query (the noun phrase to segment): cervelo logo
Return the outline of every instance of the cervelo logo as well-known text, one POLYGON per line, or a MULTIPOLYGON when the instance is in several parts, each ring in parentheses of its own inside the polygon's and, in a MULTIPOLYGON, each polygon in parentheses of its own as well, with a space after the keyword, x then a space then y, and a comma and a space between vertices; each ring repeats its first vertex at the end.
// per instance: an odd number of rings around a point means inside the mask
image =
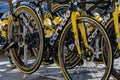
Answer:
POLYGON ((103 19, 101 23, 103 26, 108 22, 109 19, 110 21, 110 14, 107 14, 107 15, 103 17, 103 19))
POLYGON ((63 26, 65 26, 67 21, 68 21, 69 16, 70 18, 71 12, 68 10, 63 16, 63 17, 62 21, 58 27, 50 40, 50 45, 53 45, 55 40, 56 40, 59 34, 59 30, 60 32, 63 28, 63 26))
POLYGON ((89 36, 88 41, 89 42, 90 42, 96 37, 98 30, 99 29, 95 29, 95 31, 89 36))

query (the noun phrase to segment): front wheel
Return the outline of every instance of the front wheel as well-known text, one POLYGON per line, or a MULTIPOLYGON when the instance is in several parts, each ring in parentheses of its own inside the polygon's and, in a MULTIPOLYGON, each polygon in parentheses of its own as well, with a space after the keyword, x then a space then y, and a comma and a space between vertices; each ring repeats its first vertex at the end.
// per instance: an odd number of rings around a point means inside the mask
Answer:
POLYGON ((20 69, 23 73, 27 74, 30 74, 36 71, 39 67, 41 63, 43 55, 43 49, 44 45, 43 34, 40 20, 39 19, 36 14, 30 7, 26 6, 21 6, 17 8, 14 13, 15 15, 14 22, 13 20, 9 20, 8 33, 8 38, 9 42, 15 42, 15 41, 17 42, 10 50, 11 53, 15 63, 19 70, 20 69))
MULTIPOLYGON (((88 44, 90 46, 86 47, 84 44, 83 40, 81 36, 80 28, 77 26, 78 27, 79 39, 81 49, 82 53, 82 56, 79 56, 78 52, 77 54, 77 49, 74 41, 74 36, 72 28, 72 22, 70 21, 67 25, 62 33, 59 44, 58 52, 59 60, 60 65, 63 72, 63 74, 66 79, 67 80, 89 80, 87 79, 93 80, 91 79, 98 80, 107 80, 109 78, 112 66, 113 61, 112 60, 112 51, 110 42, 108 37, 105 31, 101 25, 94 20, 90 18, 86 17, 80 17, 77 19, 77 23, 83 23, 85 28, 88 44), (78 56, 78 60, 81 57, 79 64, 77 62, 71 61, 71 63, 77 63, 77 65, 71 69, 68 69, 67 66, 66 59, 69 54, 76 55, 77 58, 78 56), (97 60, 101 59, 104 60, 103 63, 98 63, 96 62, 96 58, 98 58, 97 60), (103 42, 104 40, 104 43, 101 47, 101 38, 103 42), (90 49, 87 51, 86 53, 86 49, 90 49), (100 53, 101 57, 99 56, 100 53)), ((81 27, 83 27, 82 25, 81 27)))

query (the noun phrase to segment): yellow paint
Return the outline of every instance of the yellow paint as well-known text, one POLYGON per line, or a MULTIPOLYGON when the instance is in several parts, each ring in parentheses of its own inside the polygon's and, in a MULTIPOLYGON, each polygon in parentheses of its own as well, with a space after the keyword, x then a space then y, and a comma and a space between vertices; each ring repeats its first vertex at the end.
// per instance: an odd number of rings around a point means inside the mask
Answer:
POLYGON ((56 25, 60 24, 61 20, 61 18, 59 17, 55 17, 53 23, 56 25))
POLYGON ((72 26, 74 34, 75 42, 77 49, 79 55, 81 56, 82 55, 80 46, 79 42, 78 31, 77 27, 77 23, 76 20, 77 22, 77 17, 81 16, 80 15, 79 12, 72 12, 71 18, 72 22, 72 26))
MULTIPOLYGON (((120 27, 119 22, 119 18, 118 20, 119 12, 119 8, 118 4, 119 6, 118 2, 115 2, 115 11, 113 13, 114 25, 116 36, 117 39, 120 39, 120 30, 119 25, 120 27)), ((118 43, 118 47, 120 50, 120 43, 118 43)))
MULTIPOLYGON (((86 33, 85 28, 83 23, 78 23, 78 26, 80 30, 81 34, 85 47, 88 47, 88 43, 86 33)), ((88 51, 88 49, 85 50, 88 51)))

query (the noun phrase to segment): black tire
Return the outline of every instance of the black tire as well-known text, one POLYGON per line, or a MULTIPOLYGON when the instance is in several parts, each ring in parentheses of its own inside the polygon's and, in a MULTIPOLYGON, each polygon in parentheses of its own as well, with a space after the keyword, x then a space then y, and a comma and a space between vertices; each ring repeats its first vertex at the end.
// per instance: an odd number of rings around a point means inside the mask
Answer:
MULTIPOLYGON (((81 59, 80 63, 79 61, 80 65, 75 65, 77 66, 71 69, 69 69, 67 68, 66 59, 65 59, 67 54, 65 53, 63 52, 65 52, 64 47, 67 47, 65 43, 71 39, 75 40, 73 39, 75 38, 71 38, 74 37, 71 24, 71 21, 69 22, 63 31, 60 39, 58 50, 59 61, 61 68, 63 72, 63 74, 66 80, 85 80, 92 79, 97 80, 95 79, 100 80, 108 80, 109 77, 111 72, 112 64, 113 62, 111 45, 107 34, 103 28, 99 23, 92 19, 88 17, 79 17, 77 21, 78 23, 81 22, 79 23, 84 23, 86 31, 87 31, 88 27, 87 24, 88 24, 92 25, 93 29, 91 30, 95 30, 97 29, 99 33, 100 34, 96 33, 98 34, 94 37, 95 38, 91 40, 93 41, 89 43, 89 46, 94 50, 96 48, 94 42, 96 40, 100 38, 101 37, 105 38, 104 39, 104 43, 105 41, 103 48, 101 50, 102 54, 103 53, 102 55, 105 59, 104 64, 98 64, 95 62, 94 61, 94 56, 91 61, 88 61, 86 58, 86 54, 84 50, 86 49, 83 43, 81 38, 80 33, 79 34, 80 44, 82 51, 81 49, 82 53, 81 59), (68 34, 71 32, 73 34, 68 34), (75 72, 76 67, 77 69, 75 72), (68 36, 70 37, 65 37, 68 36), (85 63, 86 61, 86 65, 85 63), (80 71, 82 72, 79 72, 80 71), (103 74, 100 74, 101 73, 103 74)), ((87 33, 87 36, 89 36, 89 32, 85 32, 87 33)), ((95 53, 95 52, 91 55, 93 56, 95 53)), ((75 41, 71 42, 74 43, 74 42, 75 41)), ((80 31, 78 30, 79 33, 80 31)), ((98 45, 100 44, 99 42, 98 45)), ((76 48, 75 46, 74 48, 76 48)))
POLYGON ((43 56, 43 49, 44 45, 43 32, 41 24, 41 22, 33 9, 27 6, 20 6, 14 11, 15 17, 15 22, 13 22, 10 18, 9 20, 8 33, 8 37, 9 43, 17 40, 18 41, 10 50, 11 53, 15 63, 18 68, 22 72, 25 74, 31 74, 35 72, 39 67, 41 63, 43 56), (29 59, 28 57, 29 54, 29 59))

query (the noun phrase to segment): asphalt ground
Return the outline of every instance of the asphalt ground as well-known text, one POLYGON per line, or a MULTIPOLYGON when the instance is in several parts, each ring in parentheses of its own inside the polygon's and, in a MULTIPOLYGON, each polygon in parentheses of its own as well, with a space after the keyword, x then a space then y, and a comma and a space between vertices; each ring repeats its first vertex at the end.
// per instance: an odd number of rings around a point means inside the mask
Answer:
POLYGON ((17 68, 13 69, 9 66, 12 66, 10 65, 7 57, 3 55, 0 55, 0 80, 64 80, 62 73, 60 69, 56 64, 48 65, 41 65, 41 66, 38 71, 33 74, 29 75, 26 75, 20 72, 17 68))
MULTIPOLYGON (((0 54, 0 80, 65 80, 62 74, 62 72, 59 67, 60 66, 55 65, 57 64, 47 65, 41 65, 41 66, 35 73, 30 75, 26 75, 20 72, 17 68, 13 69, 11 68, 7 57, 3 55, 0 54)), ((90 75, 89 76, 85 75, 87 76, 82 75, 81 78, 80 80, 82 79, 82 77, 89 77, 90 75)), ((116 80, 112 78, 111 78, 108 80, 116 80)), ((95 80, 91 77, 92 78, 88 80, 95 80)))

